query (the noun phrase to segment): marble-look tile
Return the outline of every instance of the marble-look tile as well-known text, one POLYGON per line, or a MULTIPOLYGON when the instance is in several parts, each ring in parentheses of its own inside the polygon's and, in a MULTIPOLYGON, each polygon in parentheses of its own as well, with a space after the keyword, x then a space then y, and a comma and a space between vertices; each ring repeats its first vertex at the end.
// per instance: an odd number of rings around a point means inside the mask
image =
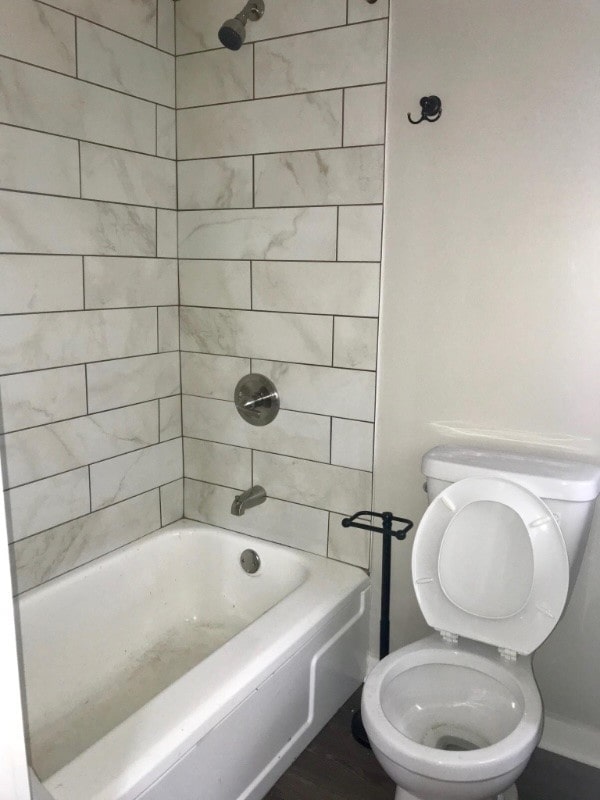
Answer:
POLYGON ((158 308, 158 348, 160 352, 178 351, 180 348, 180 331, 179 306, 163 306, 158 308))
POLYGON ((374 419, 375 392, 375 378, 374 373, 314 366, 257 360, 253 360, 252 371, 266 375, 275 383, 279 392, 283 409, 370 421, 374 419))
POLYGON ((222 47, 216 50, 179 57, 177 61, 177 98, 178 108, 191 107, 253 99, 253 47, 248 45, 235 52, 222 47))
POLYGON ((51 423, 70 418, 87 414, 85 369, 82 365, 49 370, 29 372, 7 376, 0 379, 0 433, 51 423))
MULTIPOLYGON (((176 159, 176 113, 174 109, 166 108, 162 106, 157 106, 157 155, 167 158, 176 159)), ((167 1, 172 2, 172 0, 167 1)))
POLYGON ((308 205, 331 205, 381 203, 383 198, 383 147, 373 146, 255 156, 255 202, 257 207, 308 205))
POLYGON ((156 145, 156 123, 155 106, 151 103, 131 97, 69 77, 0 57, 0 80, 3 90, 0 94, 0 121, 27 128, 32 128, 73 138, 154 154, 156 145))
POLYGON ((227 355, 283 361, 293 361, 314 364, 331 364, 331 352, 332 321, 330 317, 293 314, 282 314, 246 311, 237 311, 184 307, 181 310, 181 346, 183 350, 202 352, 217 355, 227 355))
POLYGON ((142 155, 123 150, 90 144, 83 142, 81 146, 81 171, 82 197, 91 199, 169 208, 176 208, 176 166, 174 161, 146 155, 142 155))
POLYGON ((90 503, 88 467, 79 469, 10 490, 5 493, 7 508, 7 521, 10 541, 17 541, 38 532, 86 514, 90 511, 90 503))
POLYGON ((156 0, 100 0, 52 0, 52 5, 83 18, 100 24, 113 30, 154 45, 156 41, 156 0))
POLYGON ((249 425, 241 418, 232 402, 183 395, 183 428, 184 436, 243 447, 272 451, 301 458, 311 459, 317 461, 329 461, 330 449, 330 423, 328 418, 314 414, 305 414, 296 412, 280 411, 276 418, 268 426, 258 427, 249 425))
MULTIPOLYGON (((293 3, 274 2, 269 4, 268 10, 258 24, 247 25, 247 42, 287 35, 346 24, 346 0, 294 0, 293 3)), ((180 54, 222 47, 216 35, 223 21, 236 15, 241 7, 238 0, 205 0, 201 4, 196 0, 177 0, 177 49, 180 54)))
POLYGON ((246 261, 181 260, 179 269, 180 279, 180 295, 182 305, 229 308, 247 309, 251 308, 251 296, 250 263, 246 261))
POLYGON ((259 539, 270 541, 325 556, 327 545, 327 512, 294 503, 287 503, 270 497, 262 504, 253 508, 241 517, 232 516, 230 512, 231 505, 238 490, 200 482, 185 478, 184 484, 184 505, 186 517, 254 536, 259 539))
POLYGON ((332 147, 341 146, 342 118, 342 90, 332 91, 261 100, 245 101, 208 107, 178 110, 178 151, 180 159, 189 159, 332 147))
POLYGON ((87 308, 108 308, 165 305, 172 305, 178 303, 178 290, 177 261, 172 259, 118 258, 86 257, 84 261, 85 277, 85 300, 87 308))
POLYGON ((177 521, 183 517, 183 477, 177 480, 160 487, 161 522, 164 527, 173 522, 177 521))
POLYGON ((75 75, 75 23, 72 17, 56 9, 34 2, 23 2, 23 0, 3 0, 3 23, 0 27, 0 54, 66 74, 75 75))
POLYGON ((91 413, 147 401, 180 393, 180 377, 179 358, 177 353, 166 353, 92 363, 87 366, 87 380, 89 412, 91 413))
POLYGON ((333 360, 334 366, 355 369, 376 370, 378 325, 378 321, 375 319, 336 317, 334 325, 334 355, 333 360))
POLYGON ((371 501, 371 473, 277 455, 256 451, 254 455, 254 482, 263 485, 268 495, 279 499, 345 514, 353 513, 358 508, 369 508, 371 501))
POLYGON ((2 125, 0 129, 0 185, 6 189, 79 197, 79 160, 77 142, 69 139, 2 125))
POLYGON ((251 450, 233 446, 190 438, 184 438, 184 453, 185 477, 233 488, 244 491, 252 484, 252 457, 251 450))
POLYGON ((217 399, 232 400, 234 395, 234 390, 239 379, 250 372, 250 360, 222 355, 211 355, 196 353, 182 352, 181 357, 182 379, 182 393, 217 399))
POLYGON ((160 441, 162 442, 182 436, 182 423, 181 394, 171 397, 163 398, 159 400, 160 441))
POLYGON ((380 20, 357 25, 347 26, 262 42, 255 45, 255 75, 256 97, 279 95, 382 82, 386 81, 387 20, 380 20))
POLYGON ((179 258, 239 259, 334 260, 337 220, 335 207, 319 208, 253 209, 245 210, 185 211, 179 212, 179 258))
POLYGON ((157 0, 157 44, 159 48, 173 54, 175 53, 175 11, 176 7, 173 0, 157 0))
POLYGON ((102 203, 93 201, 6 192, 0 192, 0 250, 6 252, 80 254, 154 255, 155 245, 155 211, 151 209, 102 203), (35 225, 23 225, 22 220, 35 220, 35 225))
POLYGON ((346 563, 367 569, 370 565, 371 533, 354 528, 343 528, 341 522, 344 517, 332 512, 329 515, 328 557, 346 563))
POLYGON ((338 261, 379 261, 381 257, 382 225, 382 215, 383 207, 379 205, 370 205, 368 206, 352 206, 340 207, 339 212, 338 235, 338 261))
POLYGON ((128 309, 119 310, 71 312, 0 317, 0 374, 57 367, 99 360, 145 354, 157 350, 156 309, 128 309))
POLYGON ((348 0, 348 22, 351 23, 361 22, 380 18, 387 17, 389 13, 389 0, 379 0, 375 3, 371 4, 362 0, 348 0))
POLYGON ((82 261, 80 257, 14 255, 0 255, 0 285, 2 289, 0 296, 0 314, 11 314, 83 309, 83 282, 82 261))
POLYGON ((158 403, 151 402, 122 409, 114 410, 6 434, 3 439, 7 487, 12 487, 77 468, 98 460, 110 458, 158 442, 158 403))
POLYGON ((344 107, 344 147, 353 146, 383 144, 385 139, 386 103, 386 84, 381 84, 346 89, 344 107))
POLYGON ((77 21, 78 78, 171 107, 175 106, 175 61, 174 57, 155 48, 82 20, 77 21))
POLYGON ((178 183, 179 209, 211 209, 234 208, 250 208, 253 204, 253 168, 252 157, 219 158, 180 162, 178 166, 178 183))
POLYGON ((373 424, 353 420, 333 418, 332 423, 332 440, 331 463, 341 466, 370 471, 373 469, 373 424))
POLYGON ((92 509, 97 509, 112 504, 162 485, 170 483, 182 477, 183 473, 182 450, 181 439, 175 439, 95 464, 90 467, 90 473, 92 500, 92 509))
POLYGON ((130 543, 159 528, 161 524, 158 491, 154 490, 147 493, 56 527, 15 543, 12 547, 18 592, 25 591, 120 547, 130 543))
POLYGON ((156 256, 163 258, 178 258, 178 212, 169 210, 158 209, 156 213, 156 224, 157 228, 156 233, 156 256))
POLYGON ((377 316, 379 303, 379 263, 296 262, 264 261, 252 263, 252 307, 257 310, 365 316, 377 316))

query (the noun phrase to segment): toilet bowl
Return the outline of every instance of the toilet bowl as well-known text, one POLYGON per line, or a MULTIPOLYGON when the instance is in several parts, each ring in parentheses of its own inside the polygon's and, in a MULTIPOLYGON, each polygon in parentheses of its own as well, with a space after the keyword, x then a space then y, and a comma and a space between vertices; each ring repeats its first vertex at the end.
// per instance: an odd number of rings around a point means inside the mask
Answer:
POLYGON ((422 459, 430 504, 416 532, 412 558, 412 577, 417 599, 426 621, 438 632, 388 655, 368 675, 362 694, 362 720, 376 758, 397 786, 396 800, 518 800, 515 784, 541 737, 543 718, 542 703, 532 669, 532 655, 554 629, 563 611, 586 541, 595 501, 600 491, 600 468, 586 464, 465 448, 437 447, 422 459))

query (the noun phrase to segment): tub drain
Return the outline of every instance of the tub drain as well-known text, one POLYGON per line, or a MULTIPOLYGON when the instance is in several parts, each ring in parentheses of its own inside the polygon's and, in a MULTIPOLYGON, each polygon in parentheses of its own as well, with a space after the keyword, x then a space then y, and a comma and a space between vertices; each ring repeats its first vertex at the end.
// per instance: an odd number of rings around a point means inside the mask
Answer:
POLYGON ((240 563, 245 572, 249 574, 254 574, 259 570, 261 563, 260 558, 257 552, 251 549, 247 549, 240 555, 240 563))

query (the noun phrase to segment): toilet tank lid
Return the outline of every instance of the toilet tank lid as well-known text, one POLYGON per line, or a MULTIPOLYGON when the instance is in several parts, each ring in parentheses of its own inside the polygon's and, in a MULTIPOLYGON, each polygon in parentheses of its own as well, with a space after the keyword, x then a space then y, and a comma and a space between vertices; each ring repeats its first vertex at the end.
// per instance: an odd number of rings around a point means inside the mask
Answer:
POLYGON ((426 477, 438 479, 452 483, 467 477, 491 477, 502 478, 520 484, 541 498, 581 502, 594 501, 600 493, 600 467, 589 463, 559 459, 537 455, 504 451, 487 450, 449 445, 441 445, 429 450, 422 458, 422 472, 426 477))

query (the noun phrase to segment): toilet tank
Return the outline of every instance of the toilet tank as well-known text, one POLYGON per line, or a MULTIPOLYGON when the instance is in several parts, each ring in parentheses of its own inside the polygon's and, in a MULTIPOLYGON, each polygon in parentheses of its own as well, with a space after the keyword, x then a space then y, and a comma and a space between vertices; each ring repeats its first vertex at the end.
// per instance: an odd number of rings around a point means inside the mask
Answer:
POLYGON ((558 521, 566 546, 571 572, 571 586, 575 582, 591 524, 596 499, 600 493, 600 467, 586 463, 527 454, 443 445, 435 447, 424 455, 422 462, 422 471, 427 480, 426 485, 428 496, 430 501, 452 483, 468 477, 491 477, 500 478, 519 484, 544 500, 558 521))

